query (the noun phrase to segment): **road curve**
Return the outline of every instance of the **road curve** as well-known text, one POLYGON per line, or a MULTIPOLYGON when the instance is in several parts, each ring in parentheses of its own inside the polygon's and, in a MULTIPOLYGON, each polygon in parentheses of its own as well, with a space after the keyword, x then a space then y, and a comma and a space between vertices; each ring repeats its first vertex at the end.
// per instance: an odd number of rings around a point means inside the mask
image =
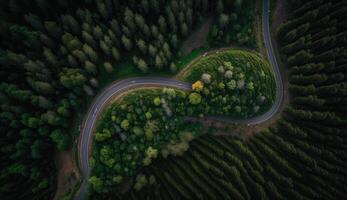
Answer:
POLYGON ((79 156, 79 162, 83 180, 79 193, 75 199, 82 199, 84 193, 87 185, 86 181, 88 180, 89 176, 89 145, 91 141, 92 137, 93 129, 99 115, 103 108, 111 98, 120 94, 132 88, 136 88, 146 86, 169 87, 185 90, 189 90, 191 85, 184 82, 172 79, 156 77, 133 77, 135 78, 130 78, 119 81, 112 84, 102 91, 93 102, 91 107, 88 112, 87 116, 84 122, 81 133, 78 152, 79 156))
POLYGON ((270 109, 262 115, 250 118, 244 119, 239 119, 224 117, 206 117, 209 119, 217 119, 215 120, 231 123, 235 123, 253 125, 259 124, 264 122, 268 120, 274 116, 278 111, 281 105, 283 98, 283 84, 281 74, 279 68, 273 48, 271 38, 269 22, 270 4, 269 0, 263 0, 262 23, 262 31, 264 42, 266 48, 268 59, 275 77, 276 85, 276 97, 274 103, 270 109))
MULTIPOLYGON (((87 184, 89 177, 89 148, 92 137, 93 129, 97 119, 105 104, 109 101, 111 97, 121 94, 123 92, 135 87, 151 86, 170 87, 185 90, 189 90, 191 86, 190 84, 173 79, 156 77, 136 77, 122 80, 114 83, 109 86, 100 93, 93 102, 91 107, 89 110, 82 127, 79 143, 78 154, 80 167, 83 181, 79 190, 74 200, 81 200, 86 191, 87 184)), ((274 52, 271 39, 269 24, 269 0, 263 0, 262 23, 262 32, 267 53, 275 78, 277 85, 276 97, 273 106, 265 113, 256 117, 245 119, 236 119, 221 117, 208 117, 213 118, 226 122, 247 124, 252 125, 258 124, 266 121, 276 114, 281 104, 283 97, 283 89, 281 75, 274 52)))

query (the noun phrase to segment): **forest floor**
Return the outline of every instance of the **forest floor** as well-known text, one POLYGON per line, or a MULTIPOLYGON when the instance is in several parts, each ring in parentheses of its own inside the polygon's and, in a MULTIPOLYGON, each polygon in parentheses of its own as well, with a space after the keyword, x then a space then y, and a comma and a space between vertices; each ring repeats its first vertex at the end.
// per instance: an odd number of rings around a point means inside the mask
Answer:
POLYGON ((284 0, 277 0, 276 2, 276 6, 272 16, 271 22, 271 26, 273 29, 277 29, 283 21, 287 18, 286 1, 284 0))
POLYGON ((183 56, 188 54, 189 53, 193 50, 200 47, 204 46, 205 43, 207 39, 210 30, 211 24, 212 26, 213 18, 211 17, 209 18, 208 18, 206 22, 203 23, 199 29, 194 32, 184 41, 182 45, 181 50, 183 56))
POLYGON ((265 57, 267 57, 266 49, 264 43, 263 39, 262 24, 262 17, 261 13, 262 9, 262 1, 257 1, 256 3, 255 10, 255 14, 256 12, 254 19, 254 26, 253 28, 256 40, 256 48, 258 49, 259 53, 265 57))
POLYGON ((57 189, 56 193, 53 200, 57 200, 61 198, 65 193, 73 188, 77 181, 79 177, 78 176, 72 156, 73 153, 72 150, 68 150, 70 151, 60 151, 56 153, 56 166, 58 171, 57 182, 57 189))

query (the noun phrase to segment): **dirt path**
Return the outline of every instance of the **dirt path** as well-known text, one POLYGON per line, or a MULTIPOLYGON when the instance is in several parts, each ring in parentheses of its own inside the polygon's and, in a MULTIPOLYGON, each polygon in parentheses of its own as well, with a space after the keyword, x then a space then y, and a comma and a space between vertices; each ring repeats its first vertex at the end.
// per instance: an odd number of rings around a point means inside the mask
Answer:
POLYGON ((271 17, 271 28, 273 28, 273 30, 276 30, 285 19, 286 21, 287 16, 286 5, 287 4, 285 0, 277 0, 276 6, 273 15, 271 17))
POLYGON ((255 14, 254 23, 253 27, 256 40, 256 48, 258 49, 259 53, 263 55, 265 57, 267 57, 266 49, 264 45, 263 37, 262 32, 262 15, 260 14, 262 9, 262 1, 257 1, 255 7, 255 14))
POLYGON ((72 155, 72 150, 68 150, 70 151, 58 152, 56 154, 56 164, 58 172, 57 181, 57 190, 53 200, 57 200, 63 196, 69 189, 72 189, 78 177, 73 160, 72 155))
POLYGON ((193 50, 197 48, 202 47, 205 43, 206 40, 208 36, 209 31, 213 21, 212 17, 210 17, 202 26, 188 37, 183 43, 181 49, 183 56, 188 54, 189 53, 193 50))

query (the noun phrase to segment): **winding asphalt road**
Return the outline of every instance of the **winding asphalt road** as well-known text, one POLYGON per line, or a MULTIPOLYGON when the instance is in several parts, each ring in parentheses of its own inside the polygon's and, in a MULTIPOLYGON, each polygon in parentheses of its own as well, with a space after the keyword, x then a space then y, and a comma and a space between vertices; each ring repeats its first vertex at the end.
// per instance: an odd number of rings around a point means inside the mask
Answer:
MULTIPOLYGON (((83 182, 75 198, 77 200, 82 200, 85 193, 89 177, 89 163, 90 145, 92 138, 93 129, 99 115, 103 108, 111 98, 120 94, 132 88, 137 88, 145 86, 150 86, 171 87, 184 90, 190 90, 191 86, 190 84, 176 80, 167 78, 149 77, 139 77, 135 78, 129 78, 112 84, 102 91, 93 102, 92 106, 89 110, 83 125, 81 132, 78 151, 79 157, 79 164, 81 169, 83 182)), ((274 52, 271 40, 269 25, 269 0, 263 0, 262 25, 262 29, 264 41, 268 56, 275 78, 277 84, 275 101, 272 107, 264 114, 253 118, 245 119, 238 119, 211 117, 219 120, 233 123, 237 123, 253 125, 265 122, 276 114, 281 104, 283 97, 283 86, 280 72, 274 52)))

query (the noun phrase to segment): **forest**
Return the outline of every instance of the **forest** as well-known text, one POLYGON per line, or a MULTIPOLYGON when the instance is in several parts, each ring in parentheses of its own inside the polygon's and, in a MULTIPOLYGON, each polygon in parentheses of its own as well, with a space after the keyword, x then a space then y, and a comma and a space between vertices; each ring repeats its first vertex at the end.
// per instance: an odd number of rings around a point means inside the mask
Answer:
POLYGON ((91 161, 92 171, 90 180, 94 192, 102 194, 105 198, 116 187, 120 188, 127 182, 131 182, 139 169, 144 166, 149 166, 155 158, 182 155, 189 147, 189 142, 200 136, 202 131, 199 124, 192 123, 186 121, 187 117, 193 117, 202 118, 206 115, 218 115, 222 117, 227 116, 237 118, 241 118, 259 115, 267 110, 272 104, 275 89, 270 87, 275 85, 273 76, 266 62, 260 57, 249 52, 230 50, 225 50, 202 58, 191 66, 187 74, 183 74, 181 79, 193 80, 192 91, 184 91, 171 88, 157 89, 142 89, 128 92, 121 100, 117 99, 103 114, 98 122, 96 132, 94 136, 93 157, 91 161), (256 75, 257 69, 260 73, 256 75))
POLYGON ((296 0, 290 2, 290 10, 288 18, 278 29, 277 37, 282 55, 289 73, 289 91, 291 95, 291 101, 289 107, 285 108, 281 118, 267 129, 246 140, 226 134, 222 136, 204 135, 192 141, 187 152, 180 157, 170 157, 166 159, 158 159, 150 166, 144 168, 136 179, 141 188, 136 187, 124 194, 118 195, 119 200, 129 196, 133 199, 149 198, 154 199, 264 199, 346 199, 346 192, 346 133, 346 45, 347 41, 346 22, 346 3, 342 1, 304 1, 296 0))
MULTIPOLYGON (((36 0, 32 2, 21 0, 5 0, 0 2, 0 66, 0 92, 1 110, 0 117, 1 157, 0 196, 6 199, 50 199, 56 189, 56 167, 54 163, 54 153, 72 148, 72 142, 78 135, 78 126, 88 104, 101 88, 108 83, 119 78, 146 73, 171 73, 176 71, 175 60, 179 55, 178 49, 183 39, 193 31, 191 27, 198 27, 208 15, 218 9, 220 14, 224 13, 224 7, 231 7, 227 3, 204 0, 172 0, 168 5, 162 0, 121 1, 117 0, 78 0, 74 1, 58 0, 36 0)), ((241 11, 241 6, 237 6, 238 10, 234 9, 235 13, 241 11)))
MULTIPOLYGON (((280 57, 288 74, 290 104, 272 125, 246 140, 227 133, 223 135, 214 135, 218 128, 210 127, 207 134, 201 134, 204 124, 187 122, 183 118, 189 115, 203 120, 206 115, 223 115, 241 118, 256 116, 266 111, 273 104, 275 83, 267 62, 247 50, 219 55, 208 55, 193 65, 180 79, 192 83, 192 92, 173 89, 156 89, 135 91, 114 104, 104 112, 94 135, 94 148, 91 161, 92 173, 88 190, 91 199, 306 199, 346 199, 347 102, 346 61, 347 34, 346 30, 347 2, 339 0, 289 0, 286 6, 288 17, 275 31, 280 57), (124 192, 118 192, 124 187, 114 187, 130 177, 133 184, 124 192), (165 120, 170 113, 176 120, 165 120), (109 178, 105 182, 96 176, 109 178), (137 148, 141 149, 141 154, 134 153, 137 148), (173 110, 171 105, 175 105, 177 110, 173 110), (124 133, 132 133, 130 138, 124 133)), ((183 68, 185 63, 198 56, 193 52, 182 56, 181 47, 185 40, 209 19, 213 18, 206 44, 201 48, 209 50, 219 47, 239 47, 258 51, 254 22, 258 14, 256 1, 248 0, 127 0, 33 0, 2 0, 0 4, 0 156, 0 199, 53 199, 57 187, 57 167, 55 163, 55 154, 75 148, 80 132, 79 128, 84 116, 95 96, 106 86, 114 81, 128 77, 154 75, 173 76, 183 68)), ((68 194, 60 199, 73 199, 74 194, 68 194)))

